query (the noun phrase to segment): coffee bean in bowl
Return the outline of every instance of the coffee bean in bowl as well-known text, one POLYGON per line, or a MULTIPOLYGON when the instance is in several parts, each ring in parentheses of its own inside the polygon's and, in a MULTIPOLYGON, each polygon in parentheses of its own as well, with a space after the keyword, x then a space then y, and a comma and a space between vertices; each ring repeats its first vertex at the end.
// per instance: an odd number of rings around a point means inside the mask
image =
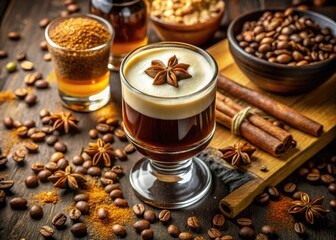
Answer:
POLYGON ((229 47, 232 55, 237 65, 249 79, 260 87, 268 91, 281 94, 291 94, 300 93, 311 90, 315 88, 330 78, 336 71, 336 50, 335 46, 336 42, 336 23, 330 19, 320 14, 309 11, 303 11, 291 8, 284 10, 266 10, 253 12, 240 16, 231 23, 228 29, 228 33, 229 47))

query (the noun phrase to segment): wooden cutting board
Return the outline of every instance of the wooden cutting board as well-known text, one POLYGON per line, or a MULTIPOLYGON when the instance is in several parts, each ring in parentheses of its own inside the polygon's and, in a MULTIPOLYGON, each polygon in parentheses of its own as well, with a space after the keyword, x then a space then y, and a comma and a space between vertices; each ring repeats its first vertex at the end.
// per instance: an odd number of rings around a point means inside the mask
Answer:
MULTIPOLYGON (((260 89, 243 74, 235 63, 230 53, 227 40, 224 40, 206 50, 217 60, 220 73, 252 89, 255 89, 296 110, 324 125, 324 133, 318 138, 309 135, 295 129, 289 129, 289 131, 297 142, 297 147, 289 152, 286 156, 279 158, 274 157, 261 150, 256 151, 252 164, 240 168, 255 177, 254 178, 228 194, 220 202, 220 208, 225 215, 229 217, 234 217, 247 207, 258 194, 262 193, 267 186, 274 186, 279 183, 336 137, 336 74, 321 86, 310 92, 295 96, 281 96, 268 93, 260 89), (268 171, 264 172, 260 171, 259 167, 263 164, 267 165, 268 171)), ((242 139, 231 134, 229 130, 218 124, 217 128, 213 139, 209 146, 216 148, 232 145, 242 139)), ((228 164, 224 163, 229 168, 233 168, 228 164)))

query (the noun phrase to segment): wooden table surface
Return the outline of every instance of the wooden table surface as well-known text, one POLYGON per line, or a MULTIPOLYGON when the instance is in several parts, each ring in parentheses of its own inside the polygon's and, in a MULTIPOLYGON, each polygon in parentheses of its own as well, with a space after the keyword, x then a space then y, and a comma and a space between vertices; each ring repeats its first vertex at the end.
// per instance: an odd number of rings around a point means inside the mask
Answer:
MULTIPOLYGON (((40 109, 47 108, 54 113, 64 109, 59 102, 56 83, 51 74, 52 68, 51 63, 43 60, 44 53, 39 48, 40 41, 44 39, 44 30, 38 26, 39 20, 45 17, 55 19, 64 8, 61 0, 36 0, 32 1, 16 0, 8 1, 0 0, 0 18, 1 22, 0 41, 0 49, 6 49, 9 53, 9 57, 5 59, 0 59, 0 91, 13 90, 25 86, 23 79, 27 73, 20 69, 14 73, 8 75, 4 69, 6 63, 15 59, 16 54, 22 51, 27 52, 28 59, 35 63, 35 70, 43 72, 44 78, 50 80, 51 84, 50 89, 36 91, 38 102, 35 106, 28 108, 23 101, 12 101, 0 103, 0 119, 6 116, 10 116, 18 120, 32 119, 39 123, 38 113, 40 109), (21 31, 22 39, 15 41, 9 41, 6 34, 11 31, 21 31)), ((51 218, 56 214, 66 209, 72 202, 73 195, 70 191, 62 194, 62 202, 55 205, 49 204, 43 205, 44 217, 37 221, 31 219, 27 211, 14 211, 10 208, 8 203, 10 199, 16 196, 22 196, 29 199, 29 195, 52 190, 51 183, 40 184, 37 188, 27 189, 23 183, 26 176, 32 174, 30 167, 32 163, 39 162, 46 163, 54 150, 45 144, 40 144, 39 154, 29 154, 25 166, 19 166, 10 158, 6 168, 0 170, 0 176, 5 176, 16 181, 5 206, 0 209, 0 239, 43 239, 39 233, 40 226, 51 225, 51 218)), ((120 118, 120 106, 121 102, 119 73, 111 73, 112 98, 109 104, 101 110, 91 113, 74 113, 80 120, 80 134, 62 136, 61 140, 68 144, 68 151, 65 156, 70 160, 75 155, 80 153, 90 140, 87 131, 95 126, 96 119, 100 116, 116 116, 120 118)), ((172 211, 172 222, 180 227, 182 231, 187 231, 186 220, 189 215, 196 215, 200 217, 202 225, 201 231, 196 234, 208 238, 206 232, 211 226, 212 216, 219 212, 218 204, 220 199, 227 194, 228 190, 218 179, 214 179, 213 189, 202 201, 188 208, 172 211)), ((291 1, 236 1, 226 1, 226 13, 221 27, 214 38, 204 48, 208 47, 225 37, 225 31, 230 20, 242 13, 257 9, 288 6, 291 1)), ((332 210, 326 221, 307 229, 307 236, 302 238, 328 240, 336 239, 336 213, 332 210)), ((267 220, 272 210, 270 205, 263 206, 252 204, 238 216, 252 218, 255 232, 259 233, 263 225, 270 224, 267 220)), ((280 190, 284 184, 291 181, 297 184, 300 191, 304 191, 313 196, 324 195, 326 198, 324 204, 335 198, 324 185, 312 185, 293 174, 279 185, 280 190)), ((128 157, 128 161, 116 162, 124 167, 126 174, 119 182, 130 206, 140 202, 134 194, 128 180, 128 171, 135 161, 141 157, 137 152, 128 157)), ((327 159, 336 154, 336 141, 334 141, 312 159, 318 161, 327 159)), ((277 230, 277 239, 302 239, 293 231, 292 227, 286 227, 277 230)), ((151 227, 154 231, 155 239, 173 239, 167 234, 166 227, 159 223, 154 223, 151 227)), ((238 240, 238 227, 235 220, 228 220, 222 230, 223 234, 229 234, 238 240)), ((8 149, 8 143, 13 136, 0 124, 0 147, 3 151, 8 149)), ((54 239, 74 239, 69 229, 71 225, 68 219, 67 226, 64 230, 55 230, 54 239)), ((318 11, 335 18, 335 5, 316 9, 318 11)), ((127 226, 127 239, 140 239, 139 235, 133 230, 131 226, 127 226)), ((79 1, 83 13, 88 12, 88 1, 79 1)), ((155 34, 151 30, 150 41, 154 42, 158 40, 155 34)), ((117 141, 112 146, 121 148, 125 143, 117 141)), ((22 143, 18 143, 12 146, 9 157, 12 153, 22 143)), ((152 209, 149 205, 145 208, 152 209)), ((94 237, 99 240, 99 235, 94 237)), ((85 239, 91 239, 88 235, 85 239)), ((158 213, 158 209, 153 210, 158 213)))

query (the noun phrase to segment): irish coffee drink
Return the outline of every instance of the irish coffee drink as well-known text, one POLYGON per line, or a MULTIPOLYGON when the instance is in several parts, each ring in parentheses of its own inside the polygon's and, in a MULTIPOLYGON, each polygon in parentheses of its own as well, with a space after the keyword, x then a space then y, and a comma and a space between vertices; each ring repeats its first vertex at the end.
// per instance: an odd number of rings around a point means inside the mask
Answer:
POLYGON ((120 70, 122 82, 122 94, 123 100, 122 105, 124 126, 126 134, 131 142, 146 158, 135 164, 130 177, 131 184, 141 199, 153 205, 169 208, 178 208, 186 206, 200 199, 210 188, 211 177, 208 169, 204 163, 194 156, 206 147, 212 138, 215 128, 215 104, 217 71, 217 65, 210 55, 198 48, 187 44, 166 42, 142 47, 127 55, 120 70), (177 193, 169 193, 171 200, 164 194, 160 196, 156 193, 160 189, 155 188, 155 183, 168 188, 177 193), (181 189, 181 182, 190 181, 185 188, 181 189), (153 176, 147 179, 146 171, 153 176), (184 196, 175 196, 183 192, 184 196), (153 180, 152 184, 147 182, 153 180), (170 179, 168 184, 166 179, 170 179))

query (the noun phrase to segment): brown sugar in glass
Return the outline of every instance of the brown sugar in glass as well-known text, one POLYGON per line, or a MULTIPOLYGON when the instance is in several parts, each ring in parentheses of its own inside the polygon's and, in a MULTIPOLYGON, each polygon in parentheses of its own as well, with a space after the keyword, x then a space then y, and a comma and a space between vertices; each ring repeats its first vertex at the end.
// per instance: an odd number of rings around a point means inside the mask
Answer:
POLYGON ((144 0, 91 0, 90 2, 89 9, 90 13, 101 17, 110 22, 115 31, 115 37, 113 42, 111 63, 110 68, 114 70, 118 70, 123 57, 128 53, 137 48, 148 43, 147 24, 148 26, 148 2, 144 0))

